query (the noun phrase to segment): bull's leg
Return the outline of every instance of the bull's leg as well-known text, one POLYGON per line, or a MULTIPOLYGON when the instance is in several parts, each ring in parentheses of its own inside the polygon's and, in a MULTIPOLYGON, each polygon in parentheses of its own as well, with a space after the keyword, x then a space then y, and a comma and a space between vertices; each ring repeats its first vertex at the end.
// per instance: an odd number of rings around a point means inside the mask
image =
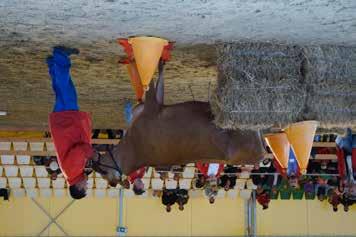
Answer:
POLYGON ((156 99, 159 104, 163 105, 164 101, 164 81, 163 74, 164 64, 165 64, 163 60, 160 60, 159 65, 159 74, 157 83, 156 88, 156 99))

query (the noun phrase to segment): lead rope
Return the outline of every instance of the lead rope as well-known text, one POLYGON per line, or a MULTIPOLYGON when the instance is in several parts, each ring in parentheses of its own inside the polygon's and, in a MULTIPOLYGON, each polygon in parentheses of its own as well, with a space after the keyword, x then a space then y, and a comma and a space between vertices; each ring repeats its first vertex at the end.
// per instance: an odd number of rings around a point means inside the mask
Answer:
POLYGON ((114 158, 112 151, 112 149, 109 149, 113 147, 113 145, 110 145, 107 150, 112 160, 115 165, 116 169, 116 171, 118 171, 120 176, 124 175, 123 174, 121 169, 114 158))

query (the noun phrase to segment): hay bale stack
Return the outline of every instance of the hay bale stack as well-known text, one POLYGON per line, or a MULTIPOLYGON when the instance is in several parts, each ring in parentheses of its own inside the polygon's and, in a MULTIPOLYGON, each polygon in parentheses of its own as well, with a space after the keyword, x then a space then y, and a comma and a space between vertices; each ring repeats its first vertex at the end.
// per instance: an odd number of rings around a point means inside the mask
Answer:
POLYGON ((218 45, 218 82, 216 92, 212 98, 211 103, 217 125, 224 128, 237 129, 264 129, 272 127, 283 127, 291 123, 304 120, 317 120, 321 122, 321 127, 328 128, 341 128, 355 126, 355 111, 354 104, 356 92, 355 88, 356 74, 356 54, 353 48, 333 46, 301 46, 276 43, 239 42, 237 43, 226 43, 218 45))
POLYGON ((304 115, 306 119, 311 118, 320 121, 322 128, 331 129, 350 127, 356 126, 355 114, 356 108, 356 48, 326 45, 319 46, 307 46, 303 47, 305 60, 305 83, 307 86, 307 101, 305 110, 306 114, 304 115))

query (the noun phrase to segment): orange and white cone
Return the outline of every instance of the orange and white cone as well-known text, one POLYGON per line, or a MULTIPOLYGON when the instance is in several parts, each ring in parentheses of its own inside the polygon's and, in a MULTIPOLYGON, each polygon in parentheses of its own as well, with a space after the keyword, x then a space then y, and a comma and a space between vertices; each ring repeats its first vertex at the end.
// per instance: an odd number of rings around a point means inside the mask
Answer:
POLYGON ((144 90, 147 90, 150 82, 154 74, 157 67, 164 48, 169 42, 165 39, 154 37, 149 37, 143 36, 141 37, 137 37, 129 38, 128 40, 132 47, 134 56, 139 74, 141 79, 142 85, 144 90))
POLYGON ((313 144, 313 142, 317 127, 319 123, 316 121, 302 121, 304 122, 299 122, 291 124, 291 125, 284 129, 284 131, 293 150, 299 166, 301 173, 305 175, 308 164, 313 144))

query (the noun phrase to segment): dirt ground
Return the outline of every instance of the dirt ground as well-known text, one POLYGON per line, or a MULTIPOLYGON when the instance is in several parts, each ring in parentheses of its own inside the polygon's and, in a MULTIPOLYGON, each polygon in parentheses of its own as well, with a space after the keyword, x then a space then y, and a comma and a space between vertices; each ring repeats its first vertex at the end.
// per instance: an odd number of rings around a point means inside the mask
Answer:
MULTIPOLYGON (((45 47, 41 44, 30 42, 15 42, 11 45, 7 44, 0 48, 0 109, 8 110, 8 116, 0 117, 0 128, 5 129, 9 127, 46 129, 48 113, 52 110, 54 97, 44 58, 50 53, 50 46, 45 47)), ((134 94, 130 84, 126 67, 117 63, 119 56, 123 54, 119 46, 114 42, 95 42, 88 45, 71 44, 79 48, 81 52, 79 56, 73 56, 72 77, 77 89, 81 110, 91 112, 95 128, 122 128, 126 126, 123 117, 123 104, 128 100, 134 101, 134 94)), ((214 45, 195 45, 194 47, 186 45, 178 47, 173 52, 172 59, 165 67, 165 100, 167 104, 176 103, 193 99, 208 101, 209 84, 212 91, 216 79, 215 50, 214 45)))
POLYGON ((106 128, 118 128, 124 126, 122 113, 124 100, 134 98, 125 67, 117 65, 118 55, 122 52, 114 39, 136 35, 155 35, 176 41, 179 48, 174 50, 173 59, 166 67, 166 103, 174 103, 193 99, 191 89, 196 100, 207 100, 209 83, 215 83, 216 73, 215 46, 209 45, 219 41, 236 41, 240 40, 263 41, 275 40, 294 43, 322 43, 354 45, 356 41, 356 0, 256 0, 252 1, 238 0, 198 0, 194 1, 174 0, 170 1, 162 0, 149 1, 145 0, 113 0, 95 1, 79 0, 71 1, 63 0, 49 1, 27 0, 0 0, 0 110, 8 110, 8 116, 0 116, 0 130, 9 127, 30 127, 45 128, 47 124, 47 117, 52 107, 53 97, 46 67, 44 61, 52 46, 62 43, 80 48, 82 52, 79 57, 73 57, 73 78, 78 90, 81 109, 92 112, 95 127, 106 128))

